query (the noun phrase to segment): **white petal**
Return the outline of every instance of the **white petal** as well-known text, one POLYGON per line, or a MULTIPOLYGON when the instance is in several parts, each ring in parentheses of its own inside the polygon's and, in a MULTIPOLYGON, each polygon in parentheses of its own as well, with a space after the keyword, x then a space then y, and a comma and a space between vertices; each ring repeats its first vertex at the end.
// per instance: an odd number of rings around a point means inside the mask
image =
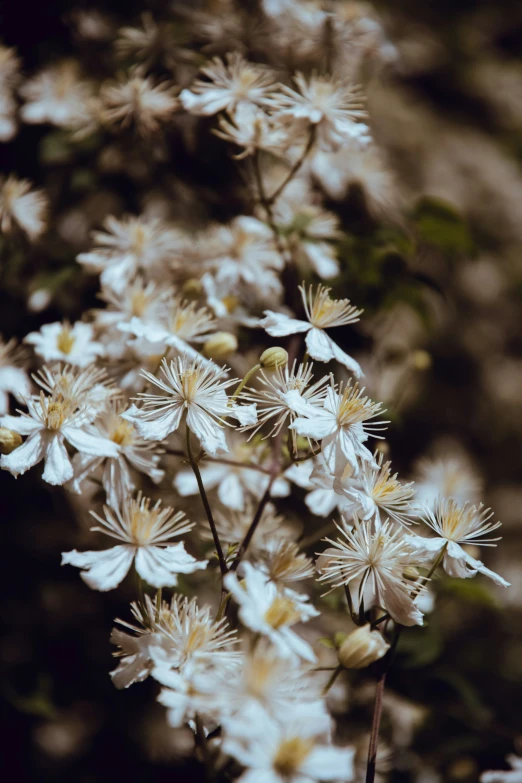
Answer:
POLYGON ((328 415, 321 415, 319 411, 315 418, 310 418, 298 417, 288 428, 297 431, 297 434, 305 437, 310 437, 316 440, 320 440, 330 435, 335 432, 337 428, 337 424, 334 416, 328 415))
POLYGON ((219 499, 224 506, 233 510, 240 511, 244 509, 245 501, 245 494, 241 483, 237 474, 230 472, 223 480, 220 484, 218 490, 218 495, 219 499))
POLYGON ((29 435, 40 430, 44 429, 43 425, 38 421, 28 416, 19 416, 3 415, 0 419, 0 426, 13 430, 21 435, 29 435))
POLYGON ((305 501, 306 504, 309 509, 314 515, 324 517, 328 516, 336 507, 339 499, 333 490, 326 489, 316 489, 307 494, 305 501))
POLYGON ((305 242, 302 247, 303 251, 319 277, 327 280, 336 276, 339 272, 339 265, 335 257, 335 251, 333 247, 325 242, 305 242))
POLYGON ((62 432, 67 441, 80 452, 91 455, 101 457, 119 457, 119 448, 117 444, 109 439, 88 433, 80 429, 66 426, 62 428, 62 432))
POLYGON ((151 440, 162 441, 171 433, 178 429, 182 417, 183 411, 183 407, 170 407, 164 412, 160 412, 152 418, 145 418, 143 412, 133 404, 126 412, 122 414, 122 418, 126 419, 132 423, 140 436, 147 440, 151 440))
POLYGON ((182 573, 192 573, 197 570, 205 569, 208 561, 198 561, 185 551, 184 544, 182 542, 164 548, 152 546, 139 548, 136 557, 136 569, 139 574, 147 583, 156 588, 177 585, 177 574, 182 573))
POLYGON ((0 458, 0 468, 8 470, 12 475, 17 476, 24 473, 39 462, 44 456, 47 445, 47 440, 42 431, 39 431, 28 437, 24 443, 8 455, 5 455, 0 458))
POLYGON ((91 589, 102 591, 108 591, 118 586, 127 574, 134 558, 135 548, 127 545, 119 545, 106 550, 79 552, 75 550, 62 554, 62 565, 69 564, 86 570, 81 572, 81 576, 91 589))
POLYGON ((259 322, 259 326, 263 328, 270 336, 279 337, 308 331, 312 328, 311 323, 292 318, 282 313, 266 310, 264 313, 266 317, 259 322))
POLYGON ((192 432, 197 436, 206 452, 211 456, 215 456, 228 451, 224 429, 218 424, 205 412, 192 405, 189 409, 187 416, 187 425, 192 432))
POLYGON ((61 485, 72 478, 73 470, 71 462, 62 438, 60 433, 49 439, 45 459, 45 468, 42 477, 46 482, 52 485, 61 485))
POLYGON ((329 338, 323 330, 315 327, 308 332, 305 340, 307 349, 310 356, 314 359, 324 362, 328 362, 334 359, 335 355, 332 346, 333 341, 329 338))
POLYGON ((257 407, 255 403, 248 405, 235 405, 230 415, 236 418, 242 426, 257 423, 257 407))
POLYGON ((330 781, 349 781, 354 779, 354 760, 355 750, 352 748, 340 748, 329 746, 316 746, 305 760, 300 769, 300 772, 313 780, 330 781))

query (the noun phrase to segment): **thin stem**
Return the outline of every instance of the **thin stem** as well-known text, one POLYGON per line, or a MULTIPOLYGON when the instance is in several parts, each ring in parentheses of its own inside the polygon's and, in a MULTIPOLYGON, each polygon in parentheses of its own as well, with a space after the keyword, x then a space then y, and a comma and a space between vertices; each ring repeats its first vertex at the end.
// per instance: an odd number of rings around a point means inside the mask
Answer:
POLYGON ((366 783, 373 783, 375 778, 377 753, 380 726, 382 714, 383 698, 387 672, 385 668, 377 682, 373 717, 368 754, 368 761, 366 775, 366 783))
POLYGON ((200 494, 205 510, 212 534, 222 576, 226 574, 228 570, 223 552, 213 517, 204 486, 199 468, 192 452, 190 441, 191 432, 187 424, 186 429, 186 441, 187 455, 196 478, 200 494))
POLYGON ((276 201, 286 187, 303 165, 312 147, 315 140, 316 130, 316 126, 313 125, 310 130, 310 134, 304 150, 302 154, 291 168, 288 174, 283 181, 272 194, 272 195, 265 200, 269 207, 276 201))
POLYGON ((161 609, 162 599, 162 589, 161 587, 157 589, 156 600, 156 623, 159 622, 161 609))
POLYGON ((252 376, 261 368, 261 364, 258 363, 251 368, 245 375, 236 388, 230 399, 230 402, 234 402, 237 398, 252 376))
POLYGON ((327 683, 324 688, 322 695, 325 696, 329 691, 335 682, 337 678, 343 669, 343 666, 338 666, 333 672, 327 683))
POLYGON ((276 224, 274 218, 272 207, 272 203, 268 198, 264 186, 259 157, 259 151, 256 151, 253 160, 254 175, 258 192, 259 200, 265 211, 268 224, 273 234, 277 249, 283 260, 286 264, 287 259, 286 250, 284 246, 276 224))
POLYGON ((277 476, 278 475, 274 473, 271 478, 258 506, 251 524, 240 546, 235 559, 230 569, 233 573, 236 571, 248 548, 263 514, 265 508, 270 498, 272 486, 277 476))
POLYGON ((221 620, 225 617, 227 606, 231 596, 230 593, 224 592, 222 595, 218 611, 215 618, 215 622, 219 622, 221 620))
POLYGON ((265 491, 260 501, 251 524, 239 548, 235 559, 230 569, 232 572, 236 571, 247 550, 250 543, 255 533, 265 508, 271 496, 271 489, 280 472, 280 459, 279 454, 280 450, 283 431, 281 428, 273 440, 273 459, 270 478, 265 491))

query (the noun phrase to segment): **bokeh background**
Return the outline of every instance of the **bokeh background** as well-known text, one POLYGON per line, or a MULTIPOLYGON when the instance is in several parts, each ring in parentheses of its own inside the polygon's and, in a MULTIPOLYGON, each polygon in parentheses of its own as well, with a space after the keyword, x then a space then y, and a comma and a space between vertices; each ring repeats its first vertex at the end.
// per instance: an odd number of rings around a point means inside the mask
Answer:
MULTIPOLYGON (((483 480, 483 499, 503 522, 503 545, 486 555, 488 564, 513 583, 511 590, 498 592, 482 579, 436 583, 437 608, 426 629, 411 629, 403 636, 389 682, 383 735, 404 748, 402 761, 382 777, 394 781, 476 781, 481 770, 501 767, 522 736, 522 8, 518 0, 423 0, 374 3, 393 51, 385 66, 369 63, 367 87, 372 126, 386 166, 369 159, 354 162, 353 182, 342 200, 333 195, 327 206, 339 214, 348 237, 341 246, 343 272, 335 287, 367 312, 359 334, 346 336, 350 348, 365 356, 370 391, 388 404, 391 420, 389 446, 400 475, 414 475, 420 456, 455 455, 483 480)), ((2 742, 8 778, 19 781, 199 780, 201 769, 187 757, 192 748, 191 733, 168 730, 151 681, 118 693, 107 675, 113 664, 108 638, 114 617, 126 616, 131 586, 103 595, 88 590, 73 569, 60 569, 58 553, 80 546, 85 525, 67 493, 43 484, 35 470, 16 481, 0 472, 2 642, 0 646, 1 694, 6 708, 2 742)), ((74 321, 95 303, 96 284, 74 261, 76 254, 89 247, 89 233, 107 215, 155 207, 157 194, 169 203, 169 217, 178 220, 228 220, 245 208, 236 169, 202 123, 195 127, 175 126, 158 151, 123 136, 113 143, 113 156, 99 154, 108 139, 90 138, 72 147, 65 133, 45 126, 23 126, 10 145, 0 145, 1 170, 27 177, 52 194, 51 230, 36 247, 1 246, 0 334, 20 337, 44 323, 67 317, 74 321), (43 310, 28 306, 28 295, 42 289, 52 292, 43 310)), ((71 2, 5 3, 0 14, 0 37, 5 45, 16 47, 28 75, 51 59, 74 55, 99 77, 113 68, 112 43, 120 26, 134 22, 145 9, 168 21, 177 42, 184 40, 186 21, 165 2, 76 4, 71 2)), ((347 734, 371 716, 371 678, 353 680, 347 734)), ((242 2, 241 11, 254 19, 255 3, 242 2)), ((156 66, 159 74, 169 68, 167 56, 156 66)), ((220 53, 219 45, 208 45, 209 54, 220 53)))

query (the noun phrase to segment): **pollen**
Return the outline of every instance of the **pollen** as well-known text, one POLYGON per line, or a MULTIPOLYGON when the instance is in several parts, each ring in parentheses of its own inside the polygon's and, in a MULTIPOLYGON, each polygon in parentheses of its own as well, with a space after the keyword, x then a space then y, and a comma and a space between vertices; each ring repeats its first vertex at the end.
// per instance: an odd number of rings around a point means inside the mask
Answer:
POLYGON ((348 299, 336 300, 330 297, 330 288, 319 285, 314 295, 311 285, 307 293, 304 287, 300 287, 301 294, 307 315, 310 323, 317 328, 326 328, 344 325, 358 321, 362 311, 353 306, 348 299))
POLYGON ((59 351, 65 354, 69 354, 72 350, 74 346, 75 342, 75 338, 69 326, 65 324, 63 328, 60 332, 57 337, 57 342, 56 344, 59 351))
POLYGON ((278 748, 276 755, 273 761, 273 767, 282 778, 289 777, 299 771, 300 768, 310 753, 313 747, 312 743, 309 739, 305 739, 301 737, 292 737, 282 741, 278 748))
POLYGON ((295 604, 291 599, 282 595, 280 595, 275 598, 270 606, 265 613, 264 618, 269 625, 276 630, 284 626, 292 625, 300 619, 300 614, 296 611, 295 604))
POLYGON ((130 445, 134 442, 136 433, 133 424, 119 417, 118 418, 115 428, 111 431, 110 439, 115 443, 121 446, 126 446, 130 445))

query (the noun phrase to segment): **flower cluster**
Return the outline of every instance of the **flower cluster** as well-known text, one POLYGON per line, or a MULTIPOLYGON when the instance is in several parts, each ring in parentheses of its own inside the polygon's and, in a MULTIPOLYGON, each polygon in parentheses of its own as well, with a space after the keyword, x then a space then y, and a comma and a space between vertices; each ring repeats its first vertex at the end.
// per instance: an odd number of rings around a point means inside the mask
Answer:
MULTIPOLYGON (((365 45, 342 17, 307 3, 264 1, 260 12, 278 50, 295 29, 303 31, 294 61, 320 57, 324 35, 335 56, 327 69, 281 71, 231 48, 195 68, 202 54, 173 44, 161 24, 146 14, 140 26, 121 29, 115 50, 138 61, 125 73, 99 83, 67 59, 30 76, 19 88, 21 122, 54 125, 75 145, 96 132, 147 140, 162 159, 162 134, 170 126, 214 131, 211 140, 238 163, 249 198, 227 224, 203 219, 193 230, 151 201, 137 214, 107 214, 76 257, 79 273, 96 279, 102 304, 75 321, 48 322, 25 336, 25 354, 10 340, 0 344, 0 468, 17 477, 44 461, 42 480, 72 493, 93 508, 94 531, 112 539, 111 546, 62 553, 62 564, 76 567, 89 589, 114 590, 132 573, 137 584, 131 622, 119 619, 111 637, 119 661, 111 676, 120 689, 153 677, 170 726, 192 728, 200 756, 216 770, 228 769, 244 783, 300 783, 354 780, 355 740, 336 739, 333 713, 326 697, 338 673, 392 660, 392 640, 405 627, 424 624, 434 576, 442 570, 460 580, 483 574, 502 587, 509 583, 485 566, 468 547, 496 545, 490 534, 500 525, 476 498, 476 481, 442 481, 452 466, 423 463, 418 482, 400 480, 387 456, 385 407, 366 390, 357 329, 363 312, 339 283, 341 220, 327 205, 329 166, 346 185, 355 158, 375 149, 362 90, 356 83, 348 49, 365 45), (310 516, 327 518, 327 533, 313 521, 306 529, 295 522, 303 489, 310 516), (338 593, 337 628, 333 628, 324 591, 338 593), (157 78, 150 65, 158 57, 166 70, 177 59, 171 78, 157 78), (328 662, 318 640, 327 633, 336 657, 328 662)), ((36 243, 49 225, 46 195, 12 174, 0 182, 0 230, 11 242, 36 243)), ((0 48, 0 138, 16 133, 18 62, 12 50, 0 48)), ((193 16, 201 38, 211 38, 219 19, 193 16)), ((108 147, 105 165, 116 165, 108 147)))

